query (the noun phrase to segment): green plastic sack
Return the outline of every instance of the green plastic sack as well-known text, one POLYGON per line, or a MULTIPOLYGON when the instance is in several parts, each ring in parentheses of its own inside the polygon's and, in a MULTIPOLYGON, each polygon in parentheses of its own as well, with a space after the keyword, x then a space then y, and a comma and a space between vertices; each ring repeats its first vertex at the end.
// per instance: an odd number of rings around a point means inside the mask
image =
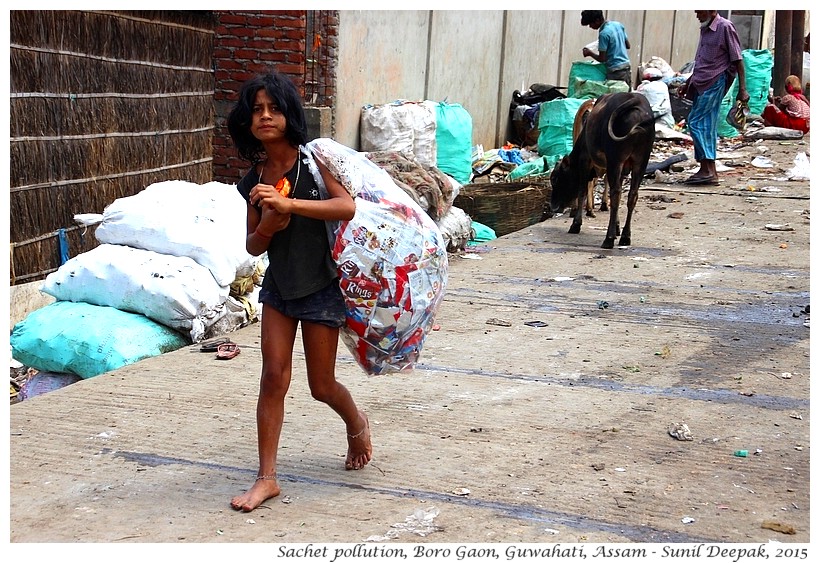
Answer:
MULTIPOLYGON (((769 90, 771 83, 773 67, 773 56, 770 50, 763 49, 759 50, 747 49, 742 52, 747 90, 750 96, 749 103, 749 113, 761 115, 767 103, 769 90)), ((721 103, 718 126, 718 136, 728 138, 737 136, 741 133, 726 121, 727 114, 734 105, 739 87, 736 78, 721 103)))
POLYGON ((492 240, 497 238, 495 231, 490 227, 476 221, 472 221, 471 226, 473 234, 468 242, 468 245, 475 245, 492 240))
POLYGON ((575 97, 576 80, 606 81, 606 66, 595 61, 581 60, 572 63, 569 75, 567 97, 575 97))
POLYGON ((543 156, 538 158, 521 164, 517 166, 507 175, 507 180, 511 181, 528 176, 542 174, 549 171, 550 167, 546 159, 543 156))
POLYGON ((571 151, 573 143, 572 132, 574 120, 578 110, 585 100, 571 97, 543 102, 539 107, 539 122, 538 153, 553 164, 571 151))
POLYGON ((469 183, 472 172, 472 118, 465 108, 458 104, 453 104, 445 102, 432 102, 435 106, 436 122, 437 168, 456 179, 461 184, 469 183))
POLYGON ((112 307, 94 305, 82 302, 56 301, 29 314, 25 319, 14 326, 10 340, 13 358, 25 365, 41 371, 75 374, 85 379, 131 364, 143 359, 181 348, 190 343, 183 335, 142 315, 123 311, 112 307))
POLYGON ((584 99, 596 99, 602 95, 615 92, 629 92, 630 88, 624 81, 618 80, 593 80, 575 79, 574 95, 572 97, 584 99))

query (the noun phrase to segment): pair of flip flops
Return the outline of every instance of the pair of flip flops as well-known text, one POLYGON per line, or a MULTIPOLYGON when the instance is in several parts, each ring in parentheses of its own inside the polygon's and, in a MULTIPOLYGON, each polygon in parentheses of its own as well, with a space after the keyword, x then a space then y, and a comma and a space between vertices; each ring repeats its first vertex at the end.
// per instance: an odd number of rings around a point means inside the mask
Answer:
POLYGON ((216 358, 225 360, 234 358, 240 353, 240 349, 238 345, 225 336, 221 338, 217 338, 203 343, 200 348, 200 352, 216 352, 217 354, 216 358))
POLYGON ((682 183, 686 185, 703 185, 716 186, 720 185, 718 178, 715 176, 700 177, 696 176, 691 176, 682 182, 682 183))

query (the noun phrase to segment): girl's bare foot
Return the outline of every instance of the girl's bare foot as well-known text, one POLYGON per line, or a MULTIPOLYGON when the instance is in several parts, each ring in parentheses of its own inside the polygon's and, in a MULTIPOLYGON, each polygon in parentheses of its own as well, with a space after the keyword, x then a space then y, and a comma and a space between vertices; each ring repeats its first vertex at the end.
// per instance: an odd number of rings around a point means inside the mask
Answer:
POLYGON ((348 433, 347 437, 348 443, 348 451, 345 463, 345 468, 349 470, 357 470, 362 468, 371 460, 372 452, 372 446, 369 425, 369 421, 366 415, 360 411, 360 417, 364 422, 364 426, 355 434, 348 433))
POLYGON ((247 492, 232 499, 230 504, 233 509, 245 512, 249 512, 255 509, 265 501, 280 494, 281 490, 276 480, 275 475, 258 477, 254 484, 247 492))

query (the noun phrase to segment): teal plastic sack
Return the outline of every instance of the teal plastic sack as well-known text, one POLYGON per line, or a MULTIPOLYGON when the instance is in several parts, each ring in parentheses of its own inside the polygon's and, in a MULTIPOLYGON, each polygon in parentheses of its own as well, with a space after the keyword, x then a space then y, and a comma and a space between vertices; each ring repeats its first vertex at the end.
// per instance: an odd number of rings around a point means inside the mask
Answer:
MULTIPOLYGON (((749 103, 749 113, 761 115, 767 103, 769 90, 771 83, 773 68, 773 56, 770 50, 763 49, 759 50, 747 49, 742 52, 747 90, 750 96, 749 103)), ((736 78, 722 101, 719 116, 718 133, 719 137, 733 138, 741 133, 726 121, 727 114, 734 105, 739 87, 736 78)))
POLYGON ((474 246, 497 238, 495 231, 488 226, 472 220, 471 226, 473 235, 468 242, 468 246, 474 246))
POLYGON ((85 379, 131 364, 143 359, 181 348, 190 343, 183 335, 142 315, 123 311, 111 307, 94 305, 82 302, 58 301, 34 311, 13 327, 10 340, 13 358, 27 366, 43 371, 75 374, 85 379))
POLYGON ((577 98, 565 98, 543 102, 539 108, 539 124, 538 151, 539 155, 546 157, 549 162, 554 163, 571 151, 573 143, 572 132, 574 120, 578 110, 585 100, 577 98))
POLYGON ((551 169, 546 158, 542 156, 536 159, 520 164, 507 175, 507 180, 511 181, 533 175, 539 175, 547 172, 551 169))
POLYGON ((576 80, 590 80, 602 82, 606 80, 606 65, 594 61, 580 60, 572 63, 569 75, 567 97, 577 97, 575 94, 576 80))
POLYGON ((583 99, 596 99, 604 94, 618 92, 630 92, 629 86, 624 81, 618 80, 592 80, 576 79, 573 97, 583 99))
POLYGON ((435 104, 436 122, 437 168, 456 179, 461 184, 469 183, 472 172, 472 118, 465 108, 458 104, 452 104, 445 102, 432 102, 435 104))

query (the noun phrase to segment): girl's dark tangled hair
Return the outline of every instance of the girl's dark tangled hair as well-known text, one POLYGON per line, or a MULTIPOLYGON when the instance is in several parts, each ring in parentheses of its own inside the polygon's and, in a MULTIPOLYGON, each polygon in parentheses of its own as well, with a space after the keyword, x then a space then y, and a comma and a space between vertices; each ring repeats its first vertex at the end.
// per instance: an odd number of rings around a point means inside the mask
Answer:
POLYGON ((238 100, 228 117, 227 124, 229 132, 240 155, 250 162, 258 162, 264 153, 264 146, 251 132, 254 101, 258 91, 263 88, 286 118, 287 126, 285 136, 294 147, 307 143, 307 124, 301 98, 296 87, 289 77, 276 71, 254 77, 245 82, 240 90, 238 100))

